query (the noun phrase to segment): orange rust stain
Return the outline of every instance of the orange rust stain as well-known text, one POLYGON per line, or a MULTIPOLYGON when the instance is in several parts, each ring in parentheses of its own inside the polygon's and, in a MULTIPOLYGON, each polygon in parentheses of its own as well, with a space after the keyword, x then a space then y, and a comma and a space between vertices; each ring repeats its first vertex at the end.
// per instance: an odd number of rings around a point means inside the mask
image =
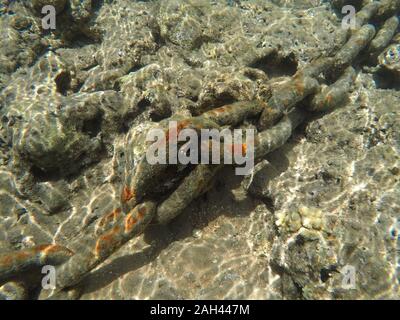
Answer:
POLYGON ((191 119, 185 119, 187 120, 182 120, 181 123, 181 127, 186 127, 192 122, 191 119))
POLYGON ((300 94, 301 95, 305 94, 304 93, 305 86, 304 85, 302 79, 298 79, 300 80, 295 81, 295 86, 296 92, 300 94))
POLYGON ((199 124, 197 124, 193 127, 198 130, 200 130, 204 128, 199 124))
POLYGON ((67 248, 59 245, 49 245, 42 249, 42 251, 46 254, 50 254, 54 253, 61 252, 65 253, 69 255, 73 255, 73 252, 67 248))
POLYGON ((38 245, 33 248, 34 252, 39 252, 45 250, 49 247, 53 245, 44 244, 42 245, 38 245))
POLYGON ((166 134, 165 142, 169 142, 171 140, 176 139, 178 135, 183 128, 185 128, 189 122, 188 120, 184 120, 177 122, 176 127, 176 128, 167 129, 166 134))
POLYGON ((140 220, 143 219, 143 218, 145 215, 147 211, 148 210, 144 207, 140 207, 138 210, 138 217, 140 220))
POLYGON ((330 94, 328 94, 325 99, 326 103, 330 105, 333 100, 333 96, 330 94))
POLYGON ((9 255, 2 257, 0 260, 0 266, 11 266, 13 264, 14 260, 12 256, 13 255, 9 255))
POLYGON ((137 222, 137 219, 131 214, 130 214, 126 217, 125 222, 125 232, 130 232, 134 226, 137 222))
POLYGON ((110 221, 112 219, 110 219, 113 213, 114 212, 112 212, 108 214, 101 219, 99 223, 99 226, 102 227, 110 221))
POLYGON ((116 221, 118 217, 121 212, 121 208, 118 208, 109 213, 100 220, 99 225, 101 227, 103 226, 110 221, 114 220, 115 221, 116 221))
POLYGON ((15 256, 15 260, 17 261, 20 260, 22 261, 27 259, 33 256, 34 255, 30 252, 24 251, 18 251, 20 252, 16 252, 15 256))
POLYGON ((220 107, 213 110, 213 111, 218 114, 218 113, 222 113, 226 112, 226 107, 220 107))
POLYGON ((100 236, 96 243, 95 250, 95 254, 98 255, 105 249, 112 247, 117 243, 116 235, 120 232, 120 228, 119 226, 115 226, 111 231, 107 233, 102 236, 100 236))
POLYGON ((239 154, 240 151, 243 157, 246 153, 247 151, 247 144, 245 143, 241 144, 231 144, 230 146, 230 150, 232 154, 239 154))
POLYGON ((243 143, 242 146, 242 155, 245 155, 247 152, 247 144, 243 143))
POLYGON ((127 187, 126 185, 123 189, 122 193, 121 198, 124 203, 135 197, 135 193, 134 190, 129 189, 128 185, 127 187))
POLYGON ((180 121, 177 124, 177 130, 176 134, 179 134, 180 132, 181 131, 187 127, 188 127, 191 122, 189 119, 184 120, 180 121))
POLYGON ((98 256, 99 256, 106 246, 101 238, 97 240, 95 248, 95 255, 98 256))
POLYGON ((119 226, 115 226, 108 232, 99 238, 99 240, 101 239, 103 241, 107 242, 111 242, 114 238, 116 234, 120 231, 120 227, 119 226))

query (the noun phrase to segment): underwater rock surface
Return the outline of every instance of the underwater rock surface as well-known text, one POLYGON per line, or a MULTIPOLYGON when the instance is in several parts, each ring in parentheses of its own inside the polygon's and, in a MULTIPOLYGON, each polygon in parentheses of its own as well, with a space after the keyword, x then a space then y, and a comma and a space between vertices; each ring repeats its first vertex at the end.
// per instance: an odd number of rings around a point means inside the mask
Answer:
MULTIPOLYGON (((41 243, 56 243, 72 250, 79 248, 81 235, 93 232, 97 221, 118 206, 126 159, 124 147, 126 138, 174 114, 194 115, 235 101, 265 99, 271 95, 269 84, 271 80, 286 79, 315 59, 335 53, 346 41, 337 10, 343 1, 237 1, 179 0, 145 1, 116 0, 112 1, 32 1, 32 7, 24 1, 0 0, 0 125, 0 253, 29 248, 41 243), (41 16, 37 9, 44 2, 57 6, 57 30, 50 32, 41 29, 41 16)), ((379 56, 370 56, 366 66, 358 68, 348 101, 341 108, 312 118, 299 128, 286 145, 270 154, 256 166, 252 177, 235 176, 233 168, 224 168, 211 189, 166 226, 152 225, 138 238, 131 240, 84 279, 81 285, 81 297, 85 299, 352 299, 399 298, 400 168, 400 54, 398 34, 379 56), (355 286, 350 288, 343 284, 346 268, 355 271, 355 286)), ((35 288, 28 288, 31 297, 35 297, 35 288)), ((352 1, 359 7, 363 1, 352 1)))

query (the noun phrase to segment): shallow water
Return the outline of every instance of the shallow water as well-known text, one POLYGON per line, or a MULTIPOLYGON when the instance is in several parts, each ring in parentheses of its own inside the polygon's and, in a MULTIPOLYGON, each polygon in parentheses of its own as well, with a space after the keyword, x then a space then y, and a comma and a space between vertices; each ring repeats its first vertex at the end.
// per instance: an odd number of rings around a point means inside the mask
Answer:
MULTIPOLYGON (((334 57, 356 31, 345 31, 342 26, 341 1, 260 1, 185 1, 175 0, 153 1, 73 1, 49 0, 58 10, 55 30, 43 30, 41 1, 0 1, 0 222, 0 253, 4 256, 43 244, 61 245, 82 256, 81 262, 92 253, 100 236, 112 230, 113 222, 103 234, 98 225, 101 218, 121 207, 121 193, 136 180, 140 160, 147 148, 143 141, 146 130, 175 117, 186 119, 238 101, 260 101, 284 109, 281 115, 311 107, 313 97, 335 83, 349 64, 355 68, 355 74, 336 107, 319 113, 307 113, 305 121, 296 128, 284 145, 260 159, 250 176, 238 176, 230 165, 224 166, 209 184, 199 179, 198 185, 207 184, 196 197, 196 184, 181 193, 181 197, 192 195, 195 199, 174 219, 164 226, 152 223, 108 257, 68 285, 80 290, 68 297, 93 299, 399 299, 400 170, 399 61, 396 57, 400 39, 397 27, 379 52, 370 52, 371 40, 351 43, 349 51, 362 43, 364 48, 348 63, 342 65, 339 59, 325 71, 312 76, 319 86, 306 94, 298 73, 324 57, 334 57)), ((0 296, 4 298, 44 298, 52 291, 41 288, 41 265, 15 271, 11 277, 3 280, 2 275, 8 270, 0 256, 0 296), (9 280, 23 281, 15 288, 10 286, 9 280)), ((167 173, 150 179, 143 199, 160 205, 195 167, 171 166, 167 173)), ((379 11, 369 20, 378 31, 390 29, 385 21, 399 13, 399 6, 379 11)), ((235 128, 251 128, 260 133, 259 115, 246 116, 235 128)), ((61 272, 76 272, 78 265, 74 262, 61 272)), ((126 215, 132 208, 122 200, 122 214, 126 215)), ((353 1, 357 13, 363 8, 358 1, 353 1)), ((228 120, 232 109, 224 108, 228 120)))

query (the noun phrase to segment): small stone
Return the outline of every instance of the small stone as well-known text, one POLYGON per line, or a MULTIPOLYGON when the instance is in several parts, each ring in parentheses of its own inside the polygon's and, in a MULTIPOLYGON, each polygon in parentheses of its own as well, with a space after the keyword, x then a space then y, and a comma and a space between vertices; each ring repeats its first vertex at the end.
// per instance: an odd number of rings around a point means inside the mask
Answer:
POLYGON ((192 233, 192 236, 197 239, 201 237, 202 233, 201 230, 197 229, 194 229, 192 233))
POLYGON ((9 282, 0 287, 0 300, 22 300, 26 298, 26 290, 20 283, 14 282, 9 282))
POLYGON ((397 80, 400 75, 400 43, 396 44, 394 44, 389 46, 378 58, 379 65, 385 70, 392 74, 392 75, 396 77, 397 80))

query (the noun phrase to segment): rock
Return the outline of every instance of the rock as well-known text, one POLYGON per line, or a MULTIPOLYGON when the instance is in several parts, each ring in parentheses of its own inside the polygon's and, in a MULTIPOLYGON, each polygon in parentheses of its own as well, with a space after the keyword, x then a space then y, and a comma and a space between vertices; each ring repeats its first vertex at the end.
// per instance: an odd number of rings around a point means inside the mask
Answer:
POLYGON ((37 13, 41 14, 41 12, 42 8, 46 5, 50 5, 54 7, 56 9, 56 13, 58 14, 62 12, 66 6, 67 0, 32 0, 32 6, 37 12, 37 13))
POLYGON ((204 25, 201 17, 208 6, 205 1, 201 1, 197 4, 191 3, 184 3, 180 1, 172 0, 162 1, 160 8, 158 21, 159 21, 161 36, 168 40, 174 44, 187 49, 199 48, 203 41, 204 25))
POLYGON ((67 67, 65 63, 55 54, 49 53, 37 62, 29 71, 28 75, 32 80, 29 85, 24 84, 17 78, 7 87, 2 96, 5 100, 10 102, 4 112, 7 118, 18 118, 17 123, 8 129, 12 131, 13 148, 18 155, 20 160, 27 162, 45 175, 62 171, 64 175, 74 172, 81 167, 98 159, 103 147, 102 138, 107 139, 120 130, 123 124, 121 123, 125 113, 120 96, 115 91, 105 91, 101 93, 82 93, 66 96, 71 87, 72 78, 75 72, 67 67), (17 98, 12 95, 13 88, 20 88, 17 98), (43 78, 36 78, 37 73, 41 74, 43 78))
POLYGON ((44 182, 46 183, 41 183, 37 185, 38 191, 37 189, 36 193, 38 197, 47 210, 44 212, 51 214, 59 211, 63 209, 67 206, 68 202, 66 195, 68 194, 68 190, 64 184, 60 183, 54 183, 44 182))

